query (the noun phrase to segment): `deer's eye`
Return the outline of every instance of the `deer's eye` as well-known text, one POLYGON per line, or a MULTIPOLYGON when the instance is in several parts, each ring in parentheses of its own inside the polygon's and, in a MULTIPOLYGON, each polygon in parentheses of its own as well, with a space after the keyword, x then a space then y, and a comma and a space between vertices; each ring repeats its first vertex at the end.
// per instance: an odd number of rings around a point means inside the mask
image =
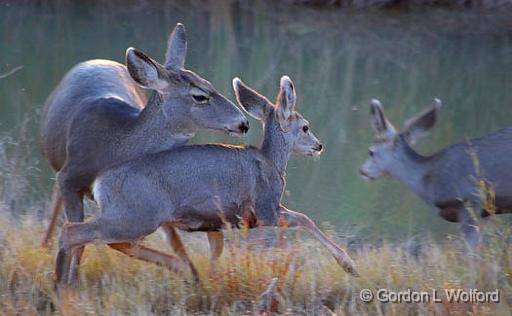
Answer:
POLYGON ((194 102, 201 104, 207 103, 209 101, 209 97, 206 96, 201 94, 196 94, 198 95, 192 95, 194 102))
POLYGON ((374 156, 374 151, 370 149, 368 152, 369 156, 372 157, 374 156))
POLYGON ((309 131, 309 127, 306 125, 302 127, 302 131, 305 133, 307 133, 309 131))
POLYGON ((209 102, 210 98, 209 94, 201 89, 200 89, 196 87, 192 86, 190 90, 190 94, 193 100, 196 104, 204 104, 208 102, 209 102))

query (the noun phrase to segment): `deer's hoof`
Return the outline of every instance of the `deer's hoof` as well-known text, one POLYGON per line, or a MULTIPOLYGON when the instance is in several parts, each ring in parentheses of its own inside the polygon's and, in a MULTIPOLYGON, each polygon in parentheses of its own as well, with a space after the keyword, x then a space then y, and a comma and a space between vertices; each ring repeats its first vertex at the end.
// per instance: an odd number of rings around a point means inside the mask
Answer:
POLYGON ((344 267, 344 270, 348 273, 355 277, 360 277, 360 275, 356 269, 355 266, 346 266, 348 267, 344 267))
POLYGON ((359 277, 360 275, 357 271, 355 263, 349 258, 342 257, 344 258, 337 257, 336 260, 341 267, 342 267, 344 271, 350 274, 355 277, 359 277))

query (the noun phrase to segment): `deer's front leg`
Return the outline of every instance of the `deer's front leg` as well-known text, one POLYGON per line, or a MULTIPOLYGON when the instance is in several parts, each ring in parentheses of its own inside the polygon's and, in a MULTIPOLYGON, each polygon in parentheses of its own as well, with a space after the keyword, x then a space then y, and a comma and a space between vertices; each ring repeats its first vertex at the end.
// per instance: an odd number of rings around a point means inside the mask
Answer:
POLYGON ((356 270, 354 261, 350 258, 346 252, 338 246, 323 233, 309 217, 304 214, 290 210, 280 205, 280 211, 279 226, 296 227, 302 227, 306 229, 321 243, 322 243, 334 257, 340 266, 347 272, 353 275, 357 276, 359 275, 356 270))
POLYGON ((210 250, 210 266, 211 270, 215 270, 216 264, 221 255, 223 251, 224 245, 224 236, 222 231, 209 231, 211 232, 207 232, 207 234, 210 250))
MULTIPOLYGON (((470 208, 460 209, 458 214, 459 226, 463 237, 470 252, 477 251, 479 248, 481 241, 481 236, 476 216, 479 216, 479 213, 475 214, 474 210, 470 208)), ((480 208, 478 208, 478 212, 480 213, 480 208)), ((474 204, 478 207, 480 205, 474 204)))

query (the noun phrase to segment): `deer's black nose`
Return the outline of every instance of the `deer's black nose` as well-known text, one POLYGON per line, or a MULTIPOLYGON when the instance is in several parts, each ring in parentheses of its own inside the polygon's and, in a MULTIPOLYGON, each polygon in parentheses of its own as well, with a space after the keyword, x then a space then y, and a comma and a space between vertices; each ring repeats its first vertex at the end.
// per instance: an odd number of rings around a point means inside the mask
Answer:
POLYGON ((239 130, 243 133, 247 133, 249 130, 249 121, 246 121, 242 122, 239 126, 239 130))
POLYGON ((320 151, 322 151, 323 147, 323 145, 322 144, 318 144, 315 149, 315 150, 320 151))

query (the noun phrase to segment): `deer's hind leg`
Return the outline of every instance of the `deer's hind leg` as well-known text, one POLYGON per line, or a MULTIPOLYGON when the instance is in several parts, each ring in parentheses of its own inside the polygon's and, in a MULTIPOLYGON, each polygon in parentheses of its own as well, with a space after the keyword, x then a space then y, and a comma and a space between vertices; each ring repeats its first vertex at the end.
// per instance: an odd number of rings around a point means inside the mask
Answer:
MULTIPOLYGON (((140 260, 156 264, 157 265, 162 266, 175 273, 179 273, 184 271, 183 267, 180 261, 177 257, 170 255, 164 253, 141 245, 134 242, 126 242, 124 243, 117 243, 109 244, 110 247, 130 257, 140 260)), ((192 264, 191 270, 193 266, 192 264)))
MULTIPOLYGON (((70 222, 83 222, 84 218, 83 199, 83 194, 82 189, 88 181, 84 178, 77 178, 73 172, 69 172, 69 169, 66 167, 57 174, 57 178, 60 194, 61 194, 65 211, 67 220, 70 222)), ((70 263, 70 274, 71 282, 74 283, 78 277, 78 268, 84 248, 82 247, 77 247, 73 249, 73 257, 70 263)))
POLYGON ((51 217, 50 222, 45 232, 42 242, 42 247, 47 248, 50 240, 54 232, 63 202, 62 195, 61 195, 59 187, 56 182, 53 187, 52 197, 51 202, 51 217))
POLYGON ((70 281, 70 277, 72 256, 74 254, 74 250, 96 240, 100 230, 100 224, 96 221, 85 223, 69 223, 64 225, 61 232, 59 246, 59 250, 57 255, 55 272, 56 280, 59 286, 67 285, 70 281))
POLYGON ((70 223, 65 225, 61 233, 60 242, 60 246, 56 264, 56 276, 57 282, 61 285, 69 284, 74 281, 71 277, 70 273, 72 261, 71 257, 74 253, 75 249, 82 248, 87 244, 93 242, 108 244, 123 244, 121 245, 114 245, 113 248, 140 259, 157 263, 166 263, 178 260, 170 259, 163 259, 163 254, 135 244, 135 242, 143 238, 156 230, 160 224, 156 221, 146 217, 143 221, 132 213, 118 213, 114 212, 114 216, 111 218, 103 216, 93 221, 82 223, 70 223))
POLYGON ((167 236, 168 241, 171 246, 180 259, 184 261, 188 265, 193 276, 195 282, 199 284, 199 275, 195 266, 188 255, 176 229, 169 223, 164 223, 161 227, 163 228, 167 236))
MULTIPOLYGON (((199 281, 199 275, 195 266, 188 255, 178 234, 175 228, 170 224, 163 224, 162 227, 167 235, 168 241, 175 252, 182 260, 188 264, 195 281, 197 284, 199 281)), ((211 254, 210 257, 210 269, 214 269, 217 261, 221 255, 223 251, 224 241, 224 236, 222 231, 212 231, 207 233, 208 240, 211 254)))

